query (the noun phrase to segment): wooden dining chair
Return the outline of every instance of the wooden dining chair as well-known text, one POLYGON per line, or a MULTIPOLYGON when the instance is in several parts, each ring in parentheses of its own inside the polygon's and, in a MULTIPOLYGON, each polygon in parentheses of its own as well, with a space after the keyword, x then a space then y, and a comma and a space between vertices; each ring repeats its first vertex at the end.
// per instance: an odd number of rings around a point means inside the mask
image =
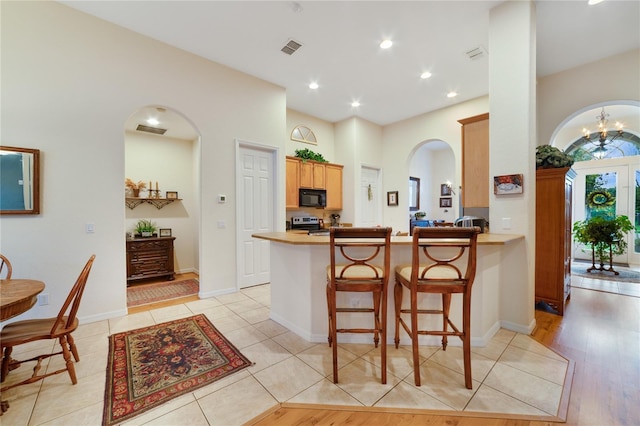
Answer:
POLYGON ((71 360, 71 353, 77 363, 80 359, 71 333, 77 329, 78 325, 77 314, 85 286, 96 255, 92 255, 84 267, 63 304, 56 318, 34 319, 14 322, 5 326, 0 333, 0 343, 3 353, 0 382, 4 382, 10 369, 19 367, 22 362, 37 361, 31 377, 23 381, 1 388, 0 393, 19 385, 32 383, 52 375, 67 371, 74 386, 77 382, 74 364, 71 360), (16 360, 11 358, 13 347, 35 341, 57 339, 62 347, 60 352, 39 355, 26 360, 16 360), (62 355, 65 361, 65 368, 44 374, 38 374, 42 360, 57 355, 62 355))
POLYGON ((0 279, 11 279, 12 273, 12 266, 10 262, 4 255, 0 254, 0 279))
POLYGON ((470 339, 471 291, 476 272, 476 259, 478 227, 445 227, 441 228, 431 227, 415 227, 413 231, 412 256, 412 264, 396 265, 395 271, 396 283, 394 287, 395 321, 395 345, 397 349, 400 341, 399 335, 401 326, 411 338, 413 356, 414 378, 416 387, 421 385, 418 340, 420 335, 431 335, 442 336, 442 348, 446 351, 449 336, 457 336, 462 340, 464 364, 465 386, 472 390, 470 339), (456 292, 462 294, 462 329, 458 328, 449 317, 451 298, 456 292), (441 294, 442 302, 441 309, 424 309, 418 305, 418 294, 426 293, 441 294), (426 329, 428 323, 424 322, 420 328, 418 317, 423 314, 434 314, 442 317, 442 329, 426 329), (404 288, 410 291, 409 308, 402 308, 404 288), (410 319, 406 322, 401 314, 410 314, 410 319))
POLYGON ((327 283, 326 290, 329 324, 329 333, 328 340, 333 352, 333 382, 338 383, 337 333, 373 333, 375 348, 381 341, 381 382, 386 385, 387 377, 386 359, 387 331, 387 290, 390 271, 390 246, 391 228, 365 228, 353 227, 349 228, 333 227, 330 230, 330 263, 327 267, 327 283), (338 328, 337 313, 369 312, 373 313, 373 323, 371 328, 338 328), (371 292, 373 301, 372 307, 337 306, 337 292, 371 292))

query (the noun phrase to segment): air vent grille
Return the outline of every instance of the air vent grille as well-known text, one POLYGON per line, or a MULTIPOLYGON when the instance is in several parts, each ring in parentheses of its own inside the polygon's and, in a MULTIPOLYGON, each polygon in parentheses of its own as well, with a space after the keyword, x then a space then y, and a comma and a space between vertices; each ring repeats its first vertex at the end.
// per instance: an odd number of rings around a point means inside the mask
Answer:
POLYGON ((487 56, 487 52, 482 46, 478 46, 465 52, 465 53, 469 59, 473 60, 477 60, 483 58, 487 56))
POLYGON ((157 128, 144 125, 140 124, 139 123, 136 129, 138 131, 146 132, 160 135, 164 135, 164 134, 167 130, 168 129, 157 128))
POLYGON ((281 51, 289 55, 291 55, 297 51, 302 45, 302 44, 292 39, 290 39, 286 44, 286 45, 282 47, 281 51))

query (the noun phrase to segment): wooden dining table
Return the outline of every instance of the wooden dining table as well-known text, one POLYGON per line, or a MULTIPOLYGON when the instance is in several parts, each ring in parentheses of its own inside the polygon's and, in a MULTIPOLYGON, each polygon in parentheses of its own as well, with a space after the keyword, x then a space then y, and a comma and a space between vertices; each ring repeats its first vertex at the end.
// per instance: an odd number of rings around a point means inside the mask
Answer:
MULTIPOLYGON (((37 295, 44 290, 45 284, 41 281, 29 279, 2 279, 0 282, 0 306, 1 310, 0 317, 0 322, 14 317, 25 312, 35 305, 37 299, 37 295)), ((0 403, 0 416, 10 407, 7 401, 1 400, 0 403)))

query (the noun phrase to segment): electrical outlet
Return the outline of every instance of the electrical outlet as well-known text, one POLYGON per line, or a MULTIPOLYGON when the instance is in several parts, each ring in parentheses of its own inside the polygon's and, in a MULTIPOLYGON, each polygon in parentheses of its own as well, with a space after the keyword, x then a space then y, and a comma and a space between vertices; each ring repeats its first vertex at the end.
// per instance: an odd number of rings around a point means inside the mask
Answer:
POLYGON ((502 218, 502 228, 506 230, 511 229, 511 218, 506 217, 508 218, 502 218))

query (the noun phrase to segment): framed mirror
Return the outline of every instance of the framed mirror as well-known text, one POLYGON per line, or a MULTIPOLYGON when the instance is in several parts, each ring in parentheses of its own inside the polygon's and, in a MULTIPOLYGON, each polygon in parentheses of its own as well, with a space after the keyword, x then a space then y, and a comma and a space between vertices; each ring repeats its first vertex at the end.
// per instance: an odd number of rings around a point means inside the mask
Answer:
POLYGON ((39 166, 40 156, 40 150, 4 146, 0 146, 0 214, 40 214, 40 170, 39 166))
POLYGON ((420 206, 420 178, 414 177, 409 177, 409 207, 410 211, 415 211, 419 210, 420 206))

